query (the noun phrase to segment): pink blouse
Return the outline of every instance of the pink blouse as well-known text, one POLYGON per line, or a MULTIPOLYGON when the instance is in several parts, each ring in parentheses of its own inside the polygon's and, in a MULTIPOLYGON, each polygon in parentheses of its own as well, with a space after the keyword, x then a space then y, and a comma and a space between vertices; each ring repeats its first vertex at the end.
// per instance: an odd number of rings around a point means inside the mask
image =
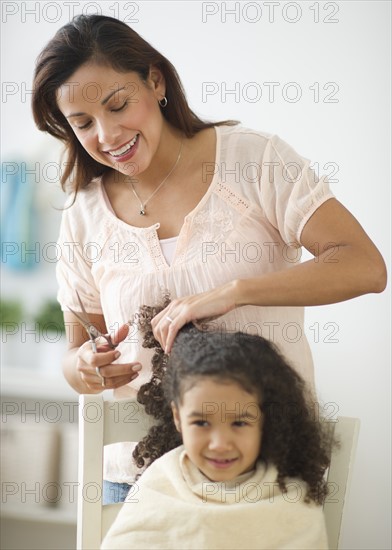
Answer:
MULTIPOLYGON (((58 299, 64 311, 68 306, 78 310, 75 292, 77 288, 88 312, 104 314, 108 329, 114 329, 129 320, 142 304, 159 304, 165 291, 169 291, 172 298, 203 292, 238 278, 245 279, 293 267, 301 258, 301 233, 307 221, 321 204, 334 196, 325 177, 317 178, 308 161, 277 136, 237 126, 215 127, 217 138, 215 163, 205 163, 204 175, 213 174, 213 179, 206 193, 194 209, 186 216, 177 241, 173 259, 169 266, 162 251, 157 232, 159 222, 147 228, 130 226, 116 217, 109 204, 100 178, 94 180, 78 194, 75 204, 64 211, 59 240, 62 253, 57 265, 57 274, 59 286, 58 299)), ((251 332, 274 341, 296 370, 313 386, 314 378, 311 353, 304 331, 304 309, 300 307, 278 307, 244 306, 228 313, 208 325, 210 329, 251 332)), ((144 367, 135 381, 115 391, 117 398, 134 394, 140 386, 151 377, 150 359, 153 352, 142 347, 142 339, 135 327, 131 327, 128 338, 118 347, 122 354, 118 362, 139 361, 144 367)), ((131 478, 124 472, 119 475, 108 475, 112 481, 125 481, 131 478)))

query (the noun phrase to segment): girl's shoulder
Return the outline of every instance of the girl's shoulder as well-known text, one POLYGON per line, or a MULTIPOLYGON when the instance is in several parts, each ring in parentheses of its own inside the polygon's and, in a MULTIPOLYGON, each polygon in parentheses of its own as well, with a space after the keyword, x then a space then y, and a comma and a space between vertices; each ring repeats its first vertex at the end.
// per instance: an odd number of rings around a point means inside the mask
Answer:
POLYGON ((158 478, 161 478, 166 480, 176 475, 180 470, 180 458, 184 450, 184 446, 182 445, 177 447, 166 453, 156 460, 144 471, 139 480, 143 485, 147 485, 151 481, 155 484, 158 478))
POLYGON ((158 495, 175 496, 184 491, 182 486, 184 482, 182 477, 180 465, 180 457, 184 450, 184 446, 180 446, 166 453, 152 463, 142 474, 136 482, 137 490, 158 495))

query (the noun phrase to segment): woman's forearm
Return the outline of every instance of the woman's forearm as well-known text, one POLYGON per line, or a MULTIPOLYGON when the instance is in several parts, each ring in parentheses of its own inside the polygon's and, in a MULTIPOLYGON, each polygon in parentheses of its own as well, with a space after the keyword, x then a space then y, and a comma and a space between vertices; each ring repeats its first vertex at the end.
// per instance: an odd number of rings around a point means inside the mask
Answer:
POLYGON ((187 296, 174 300, 152 320, 154 336, 160 342, 166 353, 170 352, 177 333, 185 324, 195 320, 216 318, 234 309, 245 305, 294 307, 330 304, 347 300, 368 293, 378 293, 384 290, 387 278, 385 262, 377 248, 351 213, 333 197, 323 203, 313 214, 305 225, 299 237, 301 245, 316 256, 312 259, 290 268, 265 274, 255 278, 235 280, 200 294, 187 296))
POLYGON ((170 352, 177 333, 183 325, 194 320, 215 318, 244 305, 289 307, 319 305, 334 303, 372 292, 382 292, 386 283, 386 271, 384 261, 374 245, 364 247, 341 244, 334 253, 332 263, 331 250, 324 246, 324 252, 312 259, 288 269, 267 274, 252 279, 236 279, 212 290, 174 300, 152 320, 154 335, 164 348, 166 353, 170 352))
POLYGON ((384 290, 386 283, 386 270, 384 262, 378 251, 374 251, 370 254, 351 246, 342 245, 334 249, 328 249, 318 256, 308 261, 299 264, 289 269, 263 275, 257 278, 236 281, 234 293, 235 297, 235 307, 246 305, 281 306, 306 306, 330 304, 350 299, 368 293, 378 293, 384 290))

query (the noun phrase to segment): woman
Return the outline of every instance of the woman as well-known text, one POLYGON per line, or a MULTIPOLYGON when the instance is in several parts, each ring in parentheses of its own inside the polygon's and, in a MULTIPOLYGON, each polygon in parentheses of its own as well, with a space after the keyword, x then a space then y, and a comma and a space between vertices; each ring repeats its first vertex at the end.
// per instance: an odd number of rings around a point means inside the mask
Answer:
MULTIPOLYGON (((124 23, 109 17, 80 15, 59 31, 39 56, 34 79, 33 112, 38 127, 65 142, 68 159, 61 183, 73 193, 64 213, 59 241, 63 253, 57 267, 59 296, 67 326, 69 349, 64 360, 64 373, 71 386, 80 393, 95 393, 109 387, 119 397, 134 393, 150 376, 150 352, 142 348, 140 334, 125 323, 142 304, 159 303, 163 292, 169 292, 173 302, 153 319, 154 334, 168 353, 178 330, 187 322, 208 319, 215 330, 254 332, 273 341, 312 387, 313 367, 309 346, 303 332, 303 306, 334 303, 370 292, 381 292, 386 286, 386 269, 381 255, 353 216, 334 198, 324 177, 318 182, 307 161, 279 137, 241 127, 232 122, 204 123, 190 110, 174 66, 124 23), (81 310, 74 291, 78 290, 92 321, 104 331, 113 330, 116 343, 126 340, 116 351, 102 345, 94 355, 84 329, 68 309, 81 310), (301 246, 314 253, 314 260, 299 263, 301 246)), ((105 478, 112 482, 129 484, 134 474, 126 452, 111 449, 105 478)))

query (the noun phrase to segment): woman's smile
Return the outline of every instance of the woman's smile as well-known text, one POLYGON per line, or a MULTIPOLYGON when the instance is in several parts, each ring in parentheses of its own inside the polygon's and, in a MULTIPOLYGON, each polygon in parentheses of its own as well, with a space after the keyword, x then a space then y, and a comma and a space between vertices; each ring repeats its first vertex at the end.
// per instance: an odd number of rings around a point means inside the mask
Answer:
POLYGON ((135 144, 139 134, 136 134, 131 140, 124 144, 118 147, 118 148, 114 150, 104 151, 115 157, 118 157, 123 155, 135 144))
POLYGON ((108 155, 116 160, 116 162, 123 162, 127 161, 135 155, 138 149, 139 139, 140 134, 138 132, 132 139, 123 145, 114 150, 103 151, 108 155))

